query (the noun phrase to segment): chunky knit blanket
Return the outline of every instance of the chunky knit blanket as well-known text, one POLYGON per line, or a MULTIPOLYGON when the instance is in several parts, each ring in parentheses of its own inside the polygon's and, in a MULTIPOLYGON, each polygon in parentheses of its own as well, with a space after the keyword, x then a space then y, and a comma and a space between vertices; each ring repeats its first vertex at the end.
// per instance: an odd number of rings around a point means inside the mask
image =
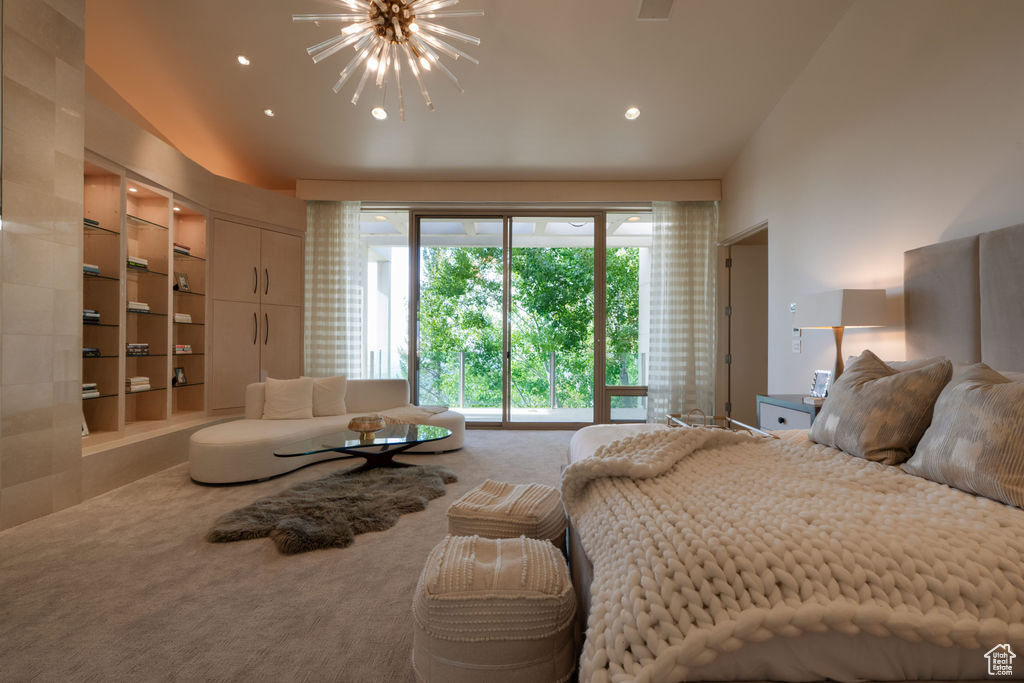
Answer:
POLYGON ((803 440, 768 440, 723 430, 675 429, 640 434, 600 447, 594 456, 570 465, 563 474, 562 497, 595 572, 580 675, 583 681, 685 681, 688 670, 753 641, 825 631, 868 634, 985 650, 1003 642, 1024 650, 1024 511, 961 492, 803 440))

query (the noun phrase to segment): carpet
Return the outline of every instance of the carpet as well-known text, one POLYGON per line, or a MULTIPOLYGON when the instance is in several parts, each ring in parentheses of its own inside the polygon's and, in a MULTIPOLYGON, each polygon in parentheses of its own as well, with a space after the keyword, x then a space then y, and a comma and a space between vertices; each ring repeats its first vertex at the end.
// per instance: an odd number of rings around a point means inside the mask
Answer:
POLYGON ((272 495, 259 499, 252 504, 228 513, 219 518, 205 538, 210 542, 217 543, 270 537, 281 554, 294 554, 320 549, 350 546, 357 534, 384 530, 394 526, 402 514, 424 510, 429 500, 443 496, 446 492, 445 484, 458 481, 456 475, 446 467, 435 465, 424 465, 404 468, 379 468, 356 474, 340 471, 319 479, 299 484, 272 495))

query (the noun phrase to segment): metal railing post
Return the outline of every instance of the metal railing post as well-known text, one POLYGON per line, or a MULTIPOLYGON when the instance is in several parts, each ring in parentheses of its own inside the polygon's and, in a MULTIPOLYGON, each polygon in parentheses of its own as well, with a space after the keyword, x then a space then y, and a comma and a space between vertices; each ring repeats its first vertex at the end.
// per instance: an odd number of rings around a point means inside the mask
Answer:
POLYGON ((549 407, 553 409, 557 408, 556 377, 556 352, 552 351, 550 354, 549 371, 549 407))
POLYGON ((465 352, 460 350, 459 355, 459 408, 465 408, 465 352))

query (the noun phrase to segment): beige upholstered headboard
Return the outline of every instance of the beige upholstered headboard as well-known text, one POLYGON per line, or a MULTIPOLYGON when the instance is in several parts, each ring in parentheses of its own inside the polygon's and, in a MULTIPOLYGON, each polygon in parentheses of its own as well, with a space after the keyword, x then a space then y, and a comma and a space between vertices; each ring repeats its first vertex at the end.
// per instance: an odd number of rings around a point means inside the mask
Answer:
POLYGON ((905 252, 905 276, 904 280, 907 358, 943 355, 956 362, 985 362, 993 368, 1024 372, 1024 224, 971 237, 936 244, 905 252))

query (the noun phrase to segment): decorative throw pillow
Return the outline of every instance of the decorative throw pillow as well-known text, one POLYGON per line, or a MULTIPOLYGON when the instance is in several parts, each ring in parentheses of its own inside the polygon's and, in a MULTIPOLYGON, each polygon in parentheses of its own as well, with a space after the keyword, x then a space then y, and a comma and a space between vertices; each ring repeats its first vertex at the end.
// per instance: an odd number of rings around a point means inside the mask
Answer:
POLYGON ((313 417, 313 388, 314 380, 310 378, 302 378, 286 380, 267 378, 265 385, 265 393, 264 410, 262 419, 269 420, 292 419, 305 419, 313 417))
POLYGON ((979 362, 963 373, 942 392, 936 404, 933 422, 924 435, 914 455, 902 468, 905 472, 1019 507, 1024 507, 1024 381, 1014 381, 979 362))
POLYGON ((313 413, 314 417, 344 415, 346 411, 346 404, 345 400, 347 384, 347 379, 345 375, 341 375, 323 378, 314 378, 313 389, 313 413))
POLYGON ((908 458, 930 423, 935 401, 951 377, 952 365, 948 359, 918 368, 899 372, 887 365, 867 349, 851 363, 833 386, 821 412, 814 421, 809 436, 812 441, 839 449, 853 455, 889 465, 901 463, 908 458))

